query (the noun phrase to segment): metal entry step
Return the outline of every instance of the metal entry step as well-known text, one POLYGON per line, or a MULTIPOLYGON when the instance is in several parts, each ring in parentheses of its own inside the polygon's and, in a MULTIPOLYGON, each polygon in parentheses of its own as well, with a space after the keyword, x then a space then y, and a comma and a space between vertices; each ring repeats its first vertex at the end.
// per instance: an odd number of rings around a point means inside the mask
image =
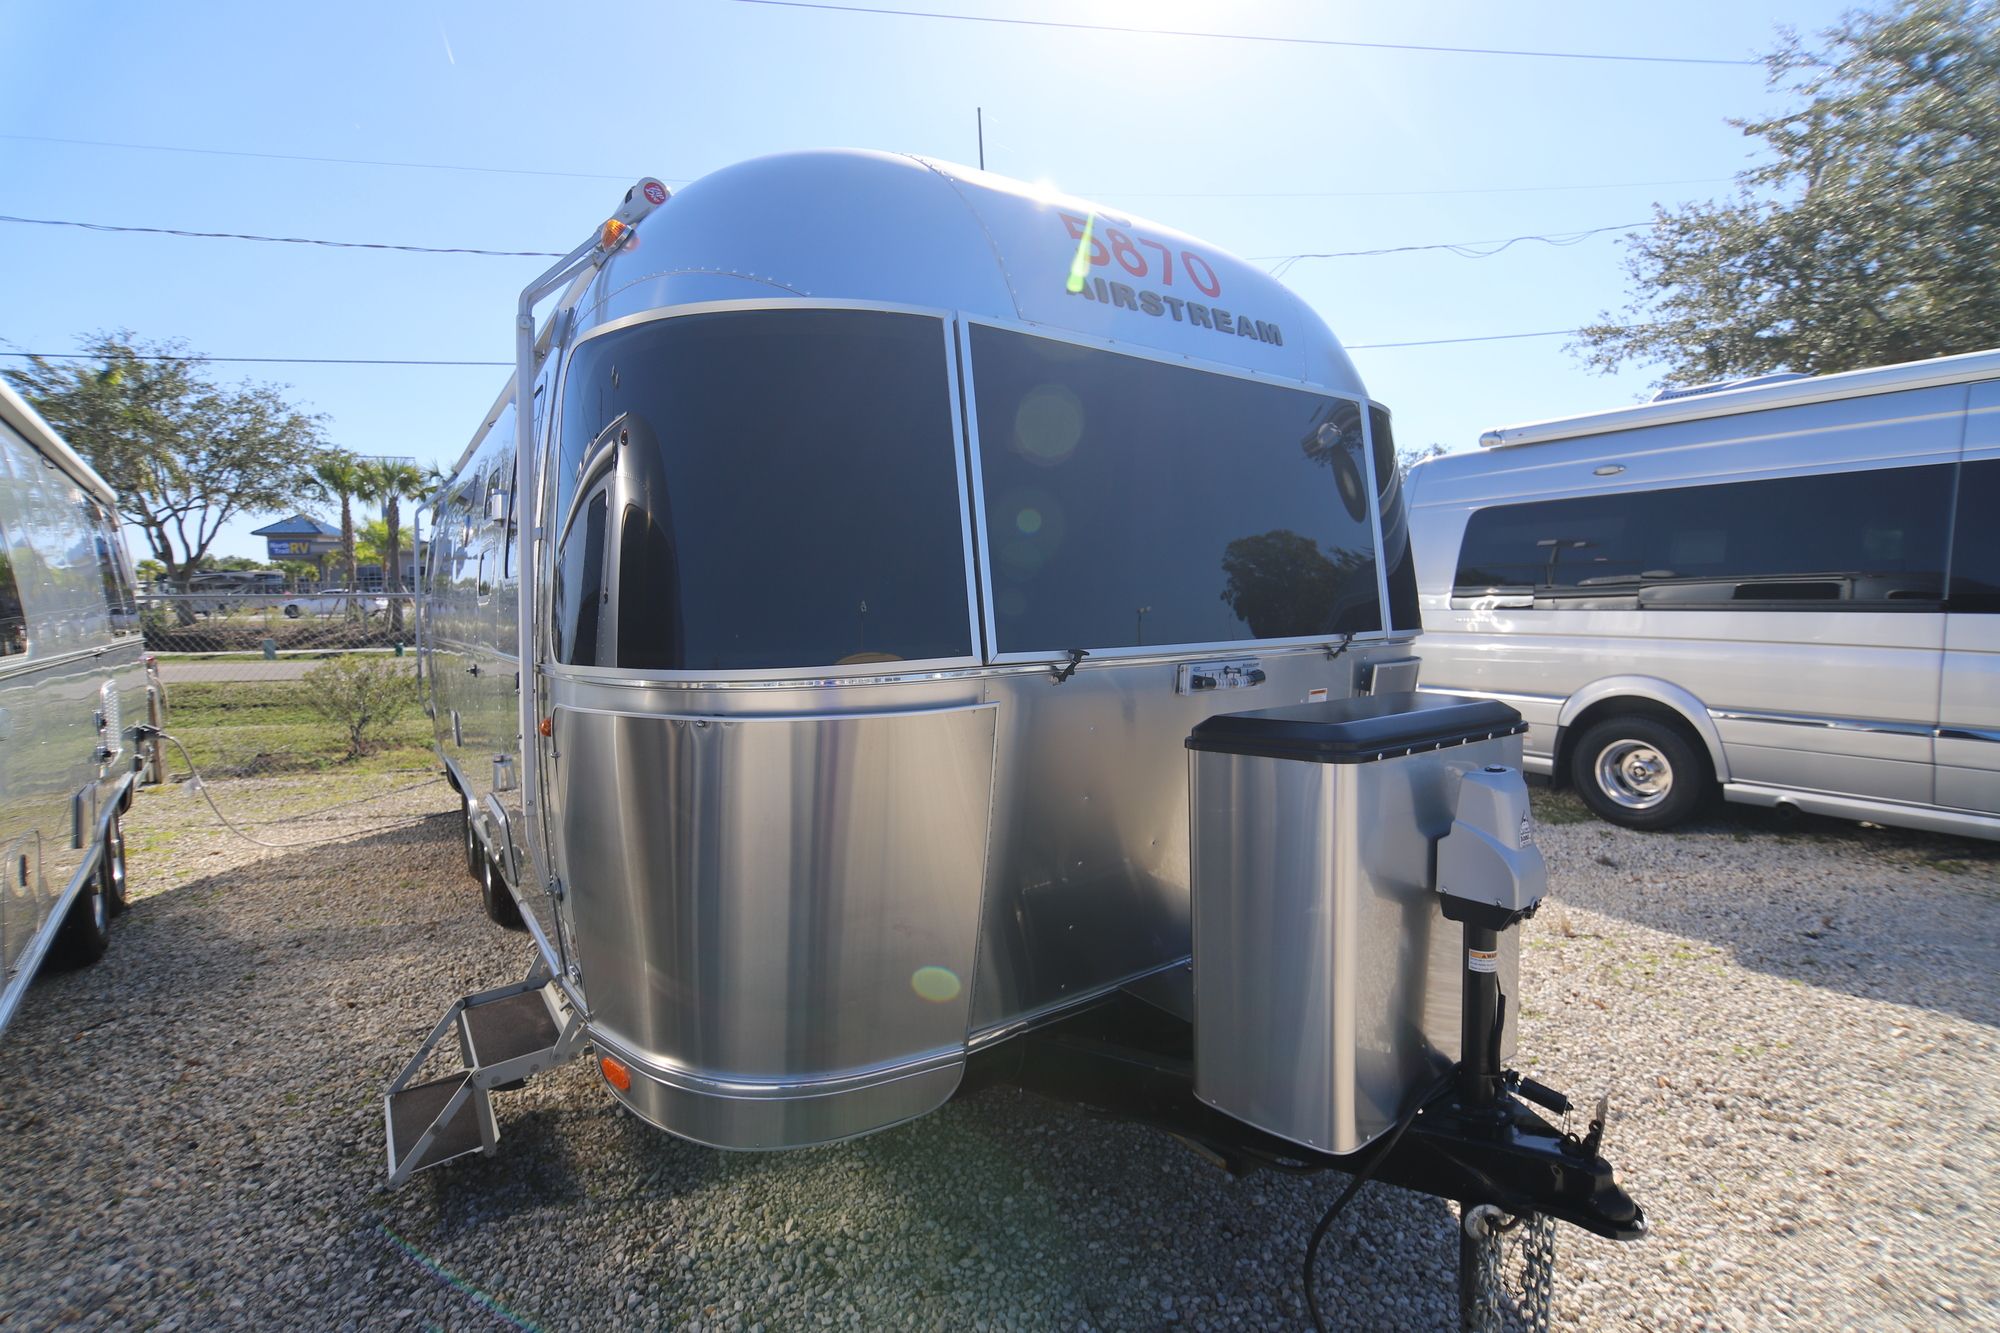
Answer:
POLYGON ((524 981, 460 998, 449 1009, 383 1096, 390 1186, 402 1185, 415 1173, 476 1152, 491 1156, 497 1149, 499 1134, 489 1092, 519 1086, 526 1078, 571 1059, 582 1049, 584 1027, 538 957, 524 981), (457 1031, 460 1069, 421 1083, 414 1082, 452 1031, 457 1031))

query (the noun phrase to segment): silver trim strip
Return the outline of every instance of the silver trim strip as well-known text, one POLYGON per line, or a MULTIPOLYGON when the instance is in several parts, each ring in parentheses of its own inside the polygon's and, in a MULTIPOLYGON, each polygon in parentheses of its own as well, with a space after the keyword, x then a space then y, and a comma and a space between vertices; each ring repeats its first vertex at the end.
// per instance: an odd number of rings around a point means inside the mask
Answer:
POLYGON ((2000 729, 1986 729, 1956 726, 1939 726, 1934 733, 1935 738, 2000 744, 2000 729))
POLYGON ((1932 724, 1889 720, 1830 717, 1744 710, 1711 708, 1707 711, 1712 720, 1761 723, 1860 733, 1906 735, 1931 738, 1937 729, 1932 724))

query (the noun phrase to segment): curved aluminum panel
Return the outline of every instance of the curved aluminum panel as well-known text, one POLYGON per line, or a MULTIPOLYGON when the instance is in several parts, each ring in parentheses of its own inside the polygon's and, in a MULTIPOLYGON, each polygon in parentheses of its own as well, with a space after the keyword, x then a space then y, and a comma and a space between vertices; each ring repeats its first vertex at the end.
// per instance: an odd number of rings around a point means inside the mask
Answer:
MULTIPOLYGON (((843 1095, 906 1077, 908 1063, 964 1051, 992 793, 995 708, 977 703, 919 711, 767 717, 688 716, 557 707, 551 782, 561 845, 558 857, 592 1005, 592 1031, 653 1069, 683 1075, 682 1082, 804 1087, 845 1079, 842 1091, 803 1099, 780 1115, 785 1143, 813 1142, 867 1130, 843 1095)), ((686 1092, 644 1112, 678 1134, 721 1142, 686 1092)), ((920 1112, 896 1105, 890 1121, 920 1112)))

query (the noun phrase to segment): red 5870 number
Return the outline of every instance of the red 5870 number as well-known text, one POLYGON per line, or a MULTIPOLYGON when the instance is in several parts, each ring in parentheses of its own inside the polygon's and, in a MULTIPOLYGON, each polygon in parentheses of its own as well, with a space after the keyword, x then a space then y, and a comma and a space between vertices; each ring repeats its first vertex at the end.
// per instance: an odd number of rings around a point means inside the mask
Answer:
POLYGON ((1071 240, 1081 243, 1088 227, 1090 234, 1089 262, 1095 266, 1108 266, 1114 263, 1136 279, 1156 275, 1161 286, 1169 287, 1175 284, 1176 258, 1180 269, 1203 295, 1212 298, 1220 296, 1220 283, 1207 259, 1190 250, 1175 251, 1164 243, 1131 233, 1121 228, 1096 225, 1082 216, 1067 212, 1059 212, 1071 240))

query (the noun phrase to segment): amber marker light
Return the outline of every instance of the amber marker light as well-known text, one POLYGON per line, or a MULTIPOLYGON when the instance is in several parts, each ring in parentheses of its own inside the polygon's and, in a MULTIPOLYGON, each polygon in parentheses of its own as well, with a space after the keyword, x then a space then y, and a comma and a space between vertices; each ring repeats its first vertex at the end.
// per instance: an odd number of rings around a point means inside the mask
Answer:
POLYGON ((552 717, 545 717, 540 721, 538 729, 540 735, 546 738, 552 736, 553 732, 553 724, 552 717))
POLYGON ((616 245, 629 229, 626 224, 614 218, 606 221, 603 227, 601 244, 604 248, 608 249, 616 245))
POLYGON ((629 1071, 621 1062, 609 1057, 605 1057, 600 1060, 601 1071, 606 1080, 616 1089, 621 1092, 629 1092, 631 1085, 631 1076, 629 1071))

